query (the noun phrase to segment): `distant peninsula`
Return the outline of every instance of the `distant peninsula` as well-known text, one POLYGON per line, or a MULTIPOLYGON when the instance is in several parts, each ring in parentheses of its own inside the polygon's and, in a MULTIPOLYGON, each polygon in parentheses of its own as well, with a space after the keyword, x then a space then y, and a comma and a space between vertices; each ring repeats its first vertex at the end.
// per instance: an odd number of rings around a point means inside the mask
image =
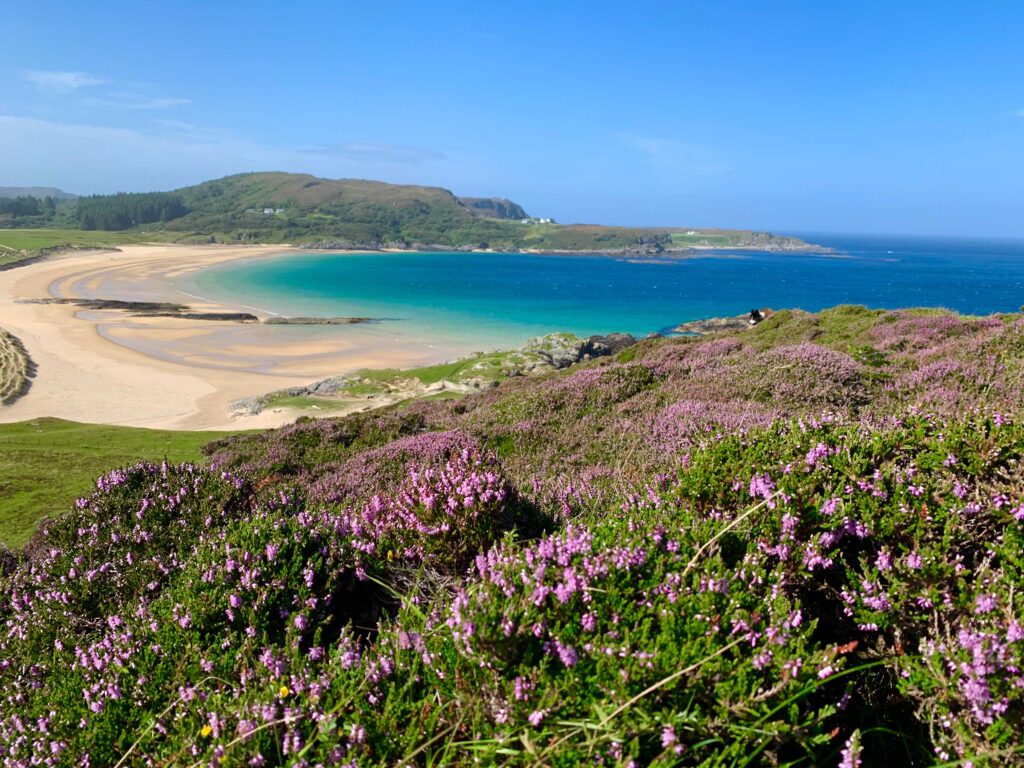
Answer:
POLYGON ((167 192, 129 193, 75 197, 49 188, 8 188, 0 197, 0 229, 41 229, 118 234, 118 238, 194 244, 289 244, 311 249, 350 250, 435 250, 518 251, 540 253, 590 253, 645 256, 688 255, 703 249, 749 249, 770 251, 827 252, 826 248, 792 237, 757 231, 682 227, 626 227, 554 222, 551 218, 531 216, 521 205, 504 198, 460 197, 440 187, 387 184, 379 181, 325 179, 303 174, 266 172, 234 175, 167 192))

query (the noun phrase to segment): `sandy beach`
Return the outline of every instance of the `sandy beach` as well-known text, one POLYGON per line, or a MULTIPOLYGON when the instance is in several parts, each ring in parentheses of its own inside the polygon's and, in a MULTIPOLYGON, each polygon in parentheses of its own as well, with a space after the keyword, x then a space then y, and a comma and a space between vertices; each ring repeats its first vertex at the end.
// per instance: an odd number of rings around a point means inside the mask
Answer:
POLYGON ((177 302, 197 311, 247 311, 262 314, 257 308, 225 304, 187 294, 175 287, 176 278, 229 260, 263 258, 288 252, 287 246, 205 246, 143 245, 122 247, 119 251, 68 252, 27 266, 0 272, 0 327, 21 339, 38 369, 29 392, 11 405, 0 407, 0 423, 50 416, 85 422, 156 428, 226 430, 271 427, 291 422, 300 413, 287 409, 274 409, 252 416, 231 415, 228 402, 364 368, 406 367, 439 362, 472 351, 397 337, 385 324, 341 326, 277 326, 161 317, 145 318, 114 310, 85 310, 69 305, 17 303, 21 300, 55 297, 177 302))

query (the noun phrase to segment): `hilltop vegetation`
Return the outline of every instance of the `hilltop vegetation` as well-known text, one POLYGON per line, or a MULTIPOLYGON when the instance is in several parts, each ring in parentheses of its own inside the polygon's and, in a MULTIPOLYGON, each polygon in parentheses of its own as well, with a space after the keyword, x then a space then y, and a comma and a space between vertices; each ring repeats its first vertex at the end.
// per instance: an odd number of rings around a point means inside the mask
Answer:
POLYGON ((137 464, 106 473, 91 493, 46 524, 24 551, 0 559, 0 759, 7 765, 152 765, 701 765, 1024 765, 1024 609, 1024 472, 1024 315, 966 318, 942 312, 879 312, 845 306, 815 315, 782 311, 753 329, 708 338, 647 341, 566 373, 512 381, 464 399, 426 402, 215 441, 206 466, 137 464))
POLYGON ((188 242, 254 242, 303 244, 315 247, 436 247, 505 250, 529 249, 559 251, 612 250, 651 252, 693 244, 793 248, 806 245, 794 238, 758 239, 765 233, 707 231, 691 244, 685 231, 668 228, 633 228, 575 224, 566 226, 532 220, 521 206, 504 198, 459 198, 446 189, 358 180, 329 180, 301 174, 277 173, 239 174, 168 192, 98 195, 48 203, 20 197, 19 213, 5 216, 0 206, 0 228, 56 227, 111 231, 146 231, 151 239, 188 242))

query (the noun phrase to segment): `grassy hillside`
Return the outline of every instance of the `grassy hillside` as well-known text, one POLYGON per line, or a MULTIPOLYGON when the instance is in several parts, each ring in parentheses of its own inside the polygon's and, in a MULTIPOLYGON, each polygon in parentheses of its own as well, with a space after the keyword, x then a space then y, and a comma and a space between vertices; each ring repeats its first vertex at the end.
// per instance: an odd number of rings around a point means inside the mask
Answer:
POLYGON ((261 173, 233 176, 177 191, 191 212, 166 224, 168 230, 208 233, 235 239, 269 241, 338 240, 346 244, 414 246, 418 244, 509 249, 530 247, 567 250, 634 247, 644 240, 668 242, 668 236, 645 230, 608 227, 521 224, 526 211, 511 201, 457 197, 447 190, 433 187, 394 185, 371 181, 318 179, 312 176, 278 173, 261 173), (494 216, 501 209, 506 218, 494 216))
POLYGON ((154 239, 167 240, 166 236, 157 236, 152 233, 141 231, 121 232, 91 231, 68 229, 6 229, 0 228, 0 268, 6 265, 11 265, 37 256, 41 250, 68 246, 101 248, 148 241, 154 239))
POLYGON ((74 423, 56 419, 38 419, 33 421, 0 425, 0 543, 12 547, 22 546, 35 530, 40 518, 71 506, 74 499, 90 492, 95 486, 95 478, 109 468, 142 460, 181 462, 199 460, 201 446, 222 434, 216 433, 162 431, 74 423))
MULTIPOLYGON (((301 243, 330 247, 415 247, 430 246, 508 250, 524 249, 580 251, 609 250, 652 251, 692 244, 761 245, 769 242, 763 233, 710 230, 697 238, 671 228, 640 228, 545 224, 528 221, 525 209, 505 198, 459 198, 447 189, 361 180, 330 180, 302 174, 248 172, 173 191, 93 196, 39 208, 38 215, 18 214, 19 210, 33 208, 25 199, 5 214, 0 210, 0 228, 25 232, 45 226, 86 230, 132 230, 132 235, 118 233, 119 237, 145 237, 164 241, 301 243)), ((33 247, 29 234, 3 236, 17 244, 13 248, 33 247)), ((802 241, 778 237, 772 242, 779 246, 800 246, 802 241)))
POLYGON ((217 440, 206 449, 213 467, 134 465, 103 475, 94 491, 49 524, 27 551, 0 557, 0 755, 12 763, 115 764, 658 766, 1024 765, 1024 604, 1024 315, 966 318, 943 312, 881 312, 844 306, 816 315, 781 311, 757 327, 716 337, 645 341, 610 358, 538 379, 513 379, 485 393, 217 440))

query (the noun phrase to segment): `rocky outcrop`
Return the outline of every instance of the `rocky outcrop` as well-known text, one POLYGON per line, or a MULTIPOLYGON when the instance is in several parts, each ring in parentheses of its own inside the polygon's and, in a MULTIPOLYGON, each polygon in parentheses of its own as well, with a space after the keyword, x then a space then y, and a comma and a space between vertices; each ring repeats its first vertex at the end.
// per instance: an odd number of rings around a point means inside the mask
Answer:
POLYGON ((508 220, 520 220, 529 217, 521 206, 508 199, 500 198, 485 198, 459 197, 459 202, 467 208, 474 216, 482 218, 492 218, 508 220))
POLYGON ((563 369, 580 362, 591 359, 612 354, 636 342, 635 338, 628 334, 613 334, 606 336, 592 336, 584 340, 570 334, 554 333, 532 339, 521 349, 524 353, 537 355, 555 369, 563 369))
POLYGON ((614 354, 637 342, 631 334, 620 333, 582 338, 563 333, 554 333, 532 339, 519 349, 497 352, 482 353, 460 360, 442 381, 433 380, 434 372, 422 379, 418 369, 383 373, 366 371, 328 377, 303 387, 293 387, 270 393, 266 396, 245 398, 229 403, 228 410, 236 415, 253 415, 279 401, 286 408, 285 398, 307 397, 317 398, 330 403, 332 409, 364 410, 412 399, 445 393, 464 394, 498 386, 501 381, 514 377, 532 377, 551 373, 591 359, 614 354))
POLYGON ((328 238, 300 243, 296 247, 301 250, 357 251, 378 251, 385 247, 402 247, 402 244, 394 245, 376 241, 367 242, 328 238))
POLYGON ((245 312, 192 312, 188 306, 167 302, 127 301, 119 300, 63 298, 45 298, 41 299, 21 299, 17 303, 67 305, 90 310, 108 310, 123 311, 139 317, 165 317, 205 321, 219 321, 245 323, 255 323, 260 321, 256 315, 245 312))
POLYGON ((73 305, 84 309, 101 310, 121 310, 131 312, 147 312, 174 313, 186 311, 187 306, 174 303, 164 302, 131 301, 98 299, 62 298, 41 298, 37 299, 19 299, 16 303, 51 305, 73 305))
POLYGON ((265 319, 263 322, 268 325, 343 325, 364 324, 368 323, 379 322, 377 319, 366 317, 342 317, 324 318, 302 317, 287 317, 275 316, 265 319))
POLYGON ((255 323, 262 322, 269 325, 348 325, 378 322, 377 319, 365 317, 339 317, 327 318, 274 316, 261 321, 258 316, 247 312, 193 312, 188 306, 167 302, 128 301, 122 300, 65 298, 42 298, 40 299, 21 299, 17 303, 69 305, 92 310, 118 310, 128 312, 139 317, 165 317, 204 321, 218 321, 244 323, 255 323))
POLYGON ((778 235, 768 232, 751 232, 748 238, 735 246, 739 248, 761 250, 773 252, 831 253, 833 249, 818 245, 808 243, 798 238, 778 235))
MULTIPOLYGON (((597 347, 607 347, 609 351, 605 354, 615 354, 624 349, 637 343, 638 340, 630 334, 626 333, 614 333, 606 335, 596 335, 589 337, 588 341, 597 347)), ((590 357, 599 356, 592 353, 590 357)))
POLYGON ((760 313, 762 319, 752 323, 752 312, 732 317, 711 318, 683 323, 672 330, 677 333, 687 335, 704 335, 718 332, 743 330, 757 324, 773 314, 773 310, 769 308, 761 308, 753 311, 760 313))
POLYGON ((269 402, 268 396, 255 396, 235 400, 228 403, 227 409, 230 413, 241 416, 250 416, 257 415, 265 409, 269 402))

